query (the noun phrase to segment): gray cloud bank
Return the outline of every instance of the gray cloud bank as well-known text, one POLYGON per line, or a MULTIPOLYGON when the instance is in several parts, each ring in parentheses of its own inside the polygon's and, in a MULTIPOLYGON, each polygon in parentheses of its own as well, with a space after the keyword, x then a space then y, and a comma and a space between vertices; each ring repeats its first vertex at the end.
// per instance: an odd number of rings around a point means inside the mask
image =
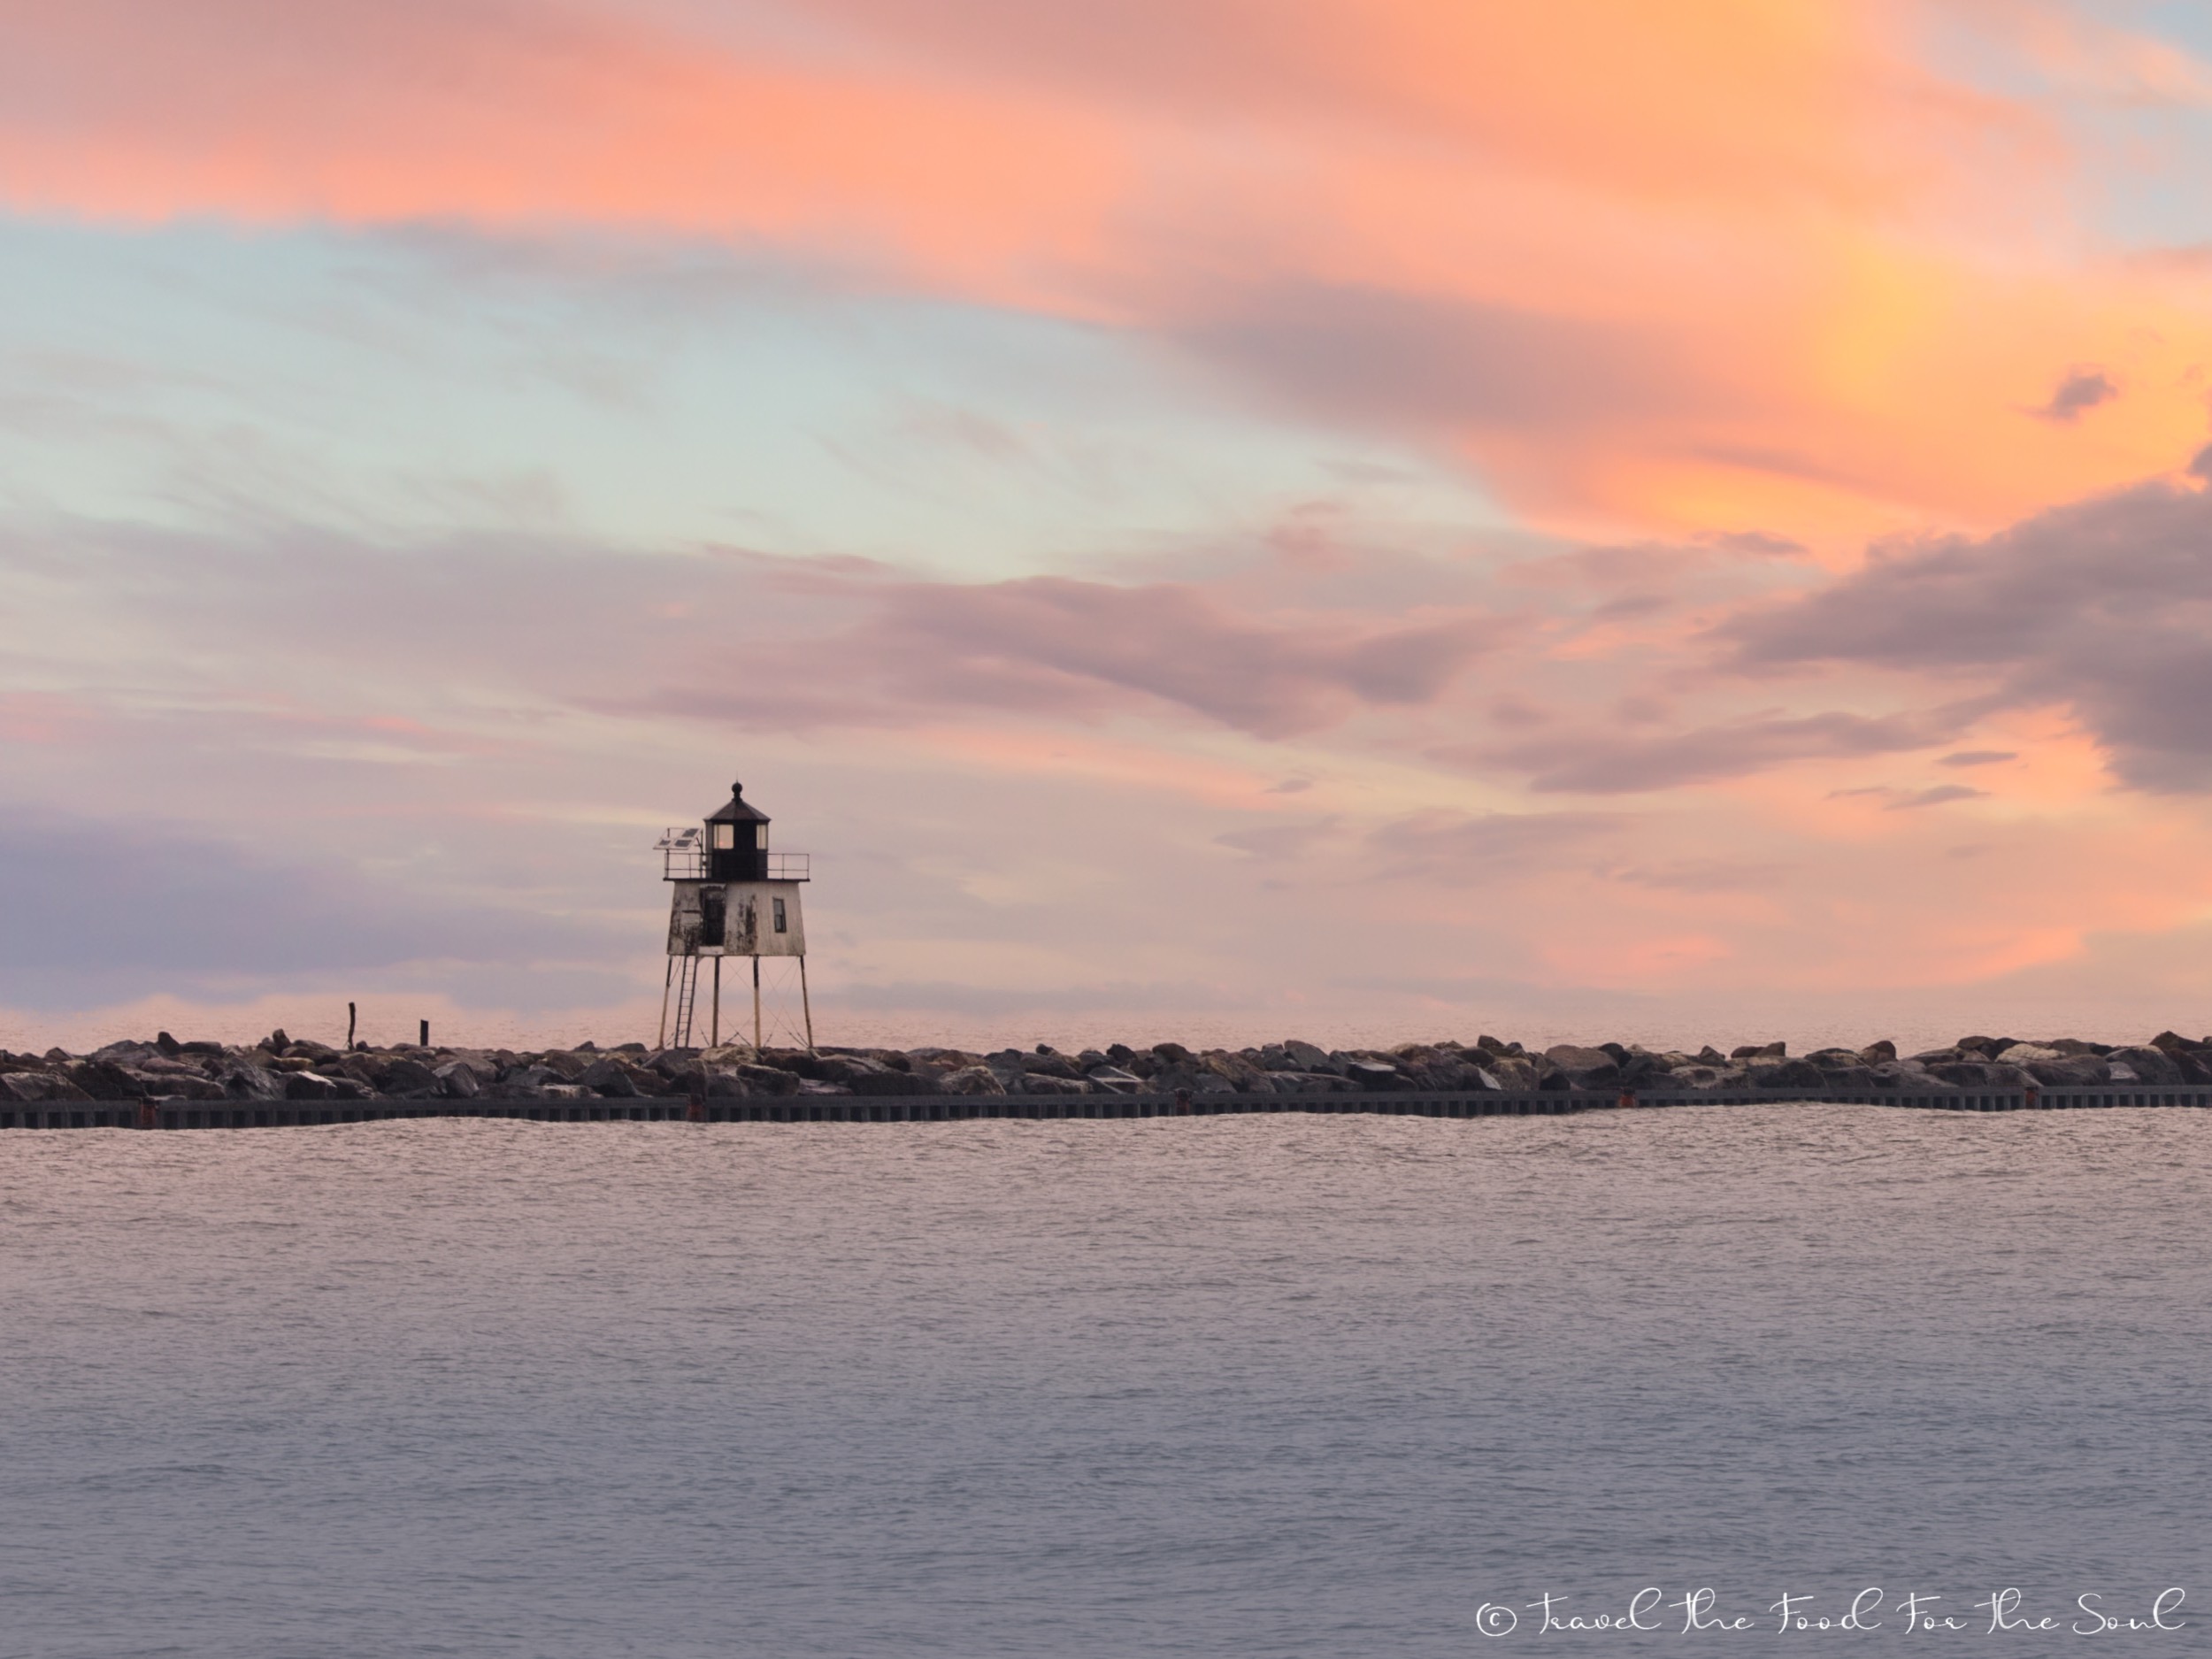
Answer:
POLYGON ((1740 614, 1716 631, 1732 666, 1748 671, 1827 664, 1900 670, 1941 679, 1993 680, 1996 705, 2067 707, 2106 748, 2121 780, 2145 790, 2199 792, 2212 782, 2212 494, 2184 485, 2158 482, 2046 512, 1987 539, 1950 539, 1892 550, 1825 589, 1782 606, 1740 614))
MULTIPOLYGON (((307 856, 286 864, 157 819, 127 826, 10 805, 0 825, 0 1002, 27 1009, 68 1009, 162 993, 246 998, 340 973, 367 991, 382 971, 429 962, 461 967, 460 979, 478 984, 546 978, 541 959, 607 960, 613 940, 600 926, 469 902, 451 902, 307 856)), ((556 983, 534 987, 540 1000, 627 992, 621 975, 555 971, 556 983)))

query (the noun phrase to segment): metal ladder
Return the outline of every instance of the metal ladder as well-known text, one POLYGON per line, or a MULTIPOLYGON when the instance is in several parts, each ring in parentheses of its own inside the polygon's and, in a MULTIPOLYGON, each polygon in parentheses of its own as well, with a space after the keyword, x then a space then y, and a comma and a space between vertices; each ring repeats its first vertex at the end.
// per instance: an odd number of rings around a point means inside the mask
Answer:
POLYGON ((692 1046, 692 1028, 699 967, 702 958, 695 954, 675 957, 677 967, 674 1016, 670 1047, 687 1048, 692 1046))

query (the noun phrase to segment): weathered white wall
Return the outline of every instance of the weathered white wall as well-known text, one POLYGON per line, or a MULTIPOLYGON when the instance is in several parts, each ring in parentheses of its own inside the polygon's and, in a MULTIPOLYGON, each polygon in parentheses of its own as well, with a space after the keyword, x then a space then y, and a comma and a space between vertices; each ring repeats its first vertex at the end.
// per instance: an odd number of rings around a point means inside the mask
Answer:
POLYGON ((672 911, 667 949, 669 955, 722 955, 740 956, 801 956, 806 954, 800 895, 804 885, 795 881, 745 881, 721 883, 680 881, 672 883, 672 911), (711 887, 724 893, 726 908, 723 945, 718 949, 698 944, 703 914, 702 891, 711 887), (785 904, 786 932, 779 933, 774 928, 774 907, 779 899, 785 904))

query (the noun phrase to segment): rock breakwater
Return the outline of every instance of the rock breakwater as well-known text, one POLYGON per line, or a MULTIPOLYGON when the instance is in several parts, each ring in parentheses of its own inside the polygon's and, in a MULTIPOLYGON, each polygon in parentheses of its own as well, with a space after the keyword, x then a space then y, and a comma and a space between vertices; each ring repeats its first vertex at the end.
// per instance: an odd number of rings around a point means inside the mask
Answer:
POLYGON ((119 1041, 85 1054, 0 1055, 0 1102, 311 1102, 465 1100, 541 1102, 670 1097, 707 1100, 836 1095, 1277 1094, 1467 1092, 1693 1094, 1768 1089, 1933 1095, 1974 1090, 2212 1083, 2212 1037, 2188 1040, 2169 1031, 2132 1046, 2077 1040, 1968 1036, 1947 1047, 1902 1056, 1888 1041, 1790 1056, 1785 1043, 1661 1051, 1613 1042, 1533 1049, 1494 1037, 1404 1044, 1386 1050, 1331 1050, 1295 1039, 1250 1048, 1193 1050, 1172 1041, 1063 1053, 1047 1045, 985 1054, 947 1048, 649 1048, 641 1043, 528 1051, 459 1047, 335 1048, 279 1032, 251 1046, 178 1041, 165 1031, 150 1041, 119 1041))

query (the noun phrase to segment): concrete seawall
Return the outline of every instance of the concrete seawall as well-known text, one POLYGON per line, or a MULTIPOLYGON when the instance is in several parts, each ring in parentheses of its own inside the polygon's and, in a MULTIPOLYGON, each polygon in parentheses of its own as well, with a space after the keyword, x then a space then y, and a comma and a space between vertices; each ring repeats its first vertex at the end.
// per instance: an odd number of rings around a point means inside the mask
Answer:
POLYGON ((416 1118, 497 1118, 552 1124, 643 1122, 823 1124, 938 1124, 990 1120, 1079 1121, 1262 1114, 1371 1115, 1458 1119, 1667 1108, 1833 1103, 1959 1112, 2212 1107, 2212 1087, 2121 1087, 1932 1093, 1878 1092, 1850 1094, 1818 1090, 1602 1094, 1558 1091, 1509 1094, 1494 1091, 1272 1098, 1236 1094, 934 1097, 673 1098, 552 1102, 437 1100, 251 1103, 178 1100, 34 1103, 0 1110, 0 1131, 104 1128, 165 1131, 328 1126, 416 1118))

